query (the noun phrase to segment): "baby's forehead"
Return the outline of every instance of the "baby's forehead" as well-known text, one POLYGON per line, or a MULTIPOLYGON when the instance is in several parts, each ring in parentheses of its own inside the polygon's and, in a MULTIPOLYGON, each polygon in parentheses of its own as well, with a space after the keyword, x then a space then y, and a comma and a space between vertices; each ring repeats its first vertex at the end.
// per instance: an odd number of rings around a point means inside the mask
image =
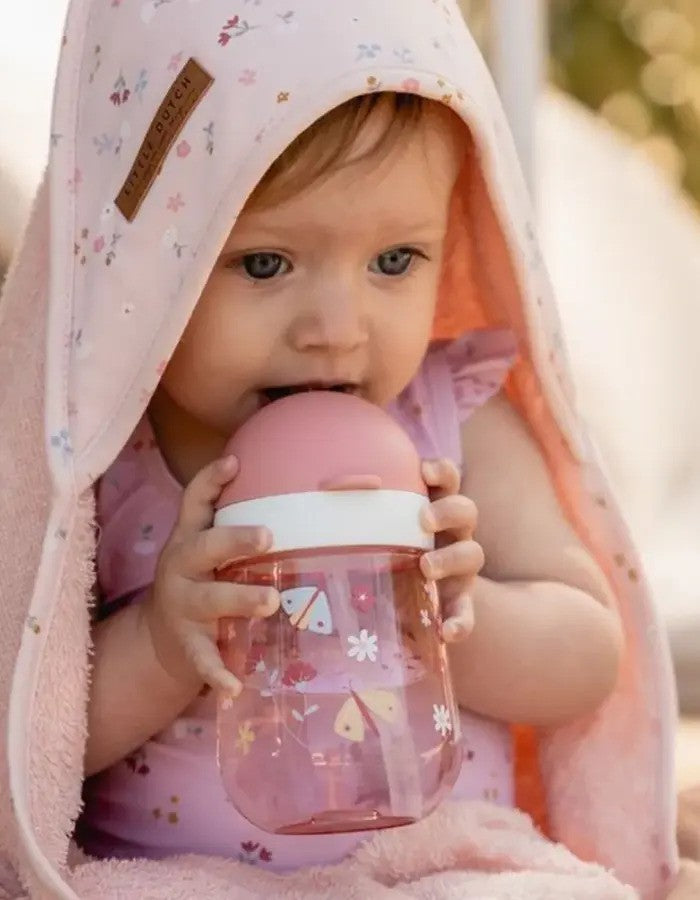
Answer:
POLYGON ((389 193, 385 196, 376 194, 352 198, 352 202, 343 202, 349 199, 341 191, 332 203, 325 203, 318 197, 304 199, 295 207, 291 204, 249 213, 243 212, 232 229, 231 238, 246 236, 256 240, 281 239, 298 242, 306 237, 320 240, 330 236, 349 240, 364 239, 370 240, 394 234, 397 239, 431 240, 439 238, 444 232, 449 204, 449 193, 440 196, 435 192, 429 194, 415 191, 409 196, 389 193))
POLYGON ((312 228, 339 231, 368 233, 406 228, 416 231, 444 227, 449 201, 460 169, 460 156, 452 150, 455 146, 435 135, 435 147, 428 147, 421 141, 407 140, 387 157, 374 160, 371 156, 361 162, 339 168, 287 197, 281 202, 264 206, 244 209, 233 230, 284 230, 294 234, 312 228))

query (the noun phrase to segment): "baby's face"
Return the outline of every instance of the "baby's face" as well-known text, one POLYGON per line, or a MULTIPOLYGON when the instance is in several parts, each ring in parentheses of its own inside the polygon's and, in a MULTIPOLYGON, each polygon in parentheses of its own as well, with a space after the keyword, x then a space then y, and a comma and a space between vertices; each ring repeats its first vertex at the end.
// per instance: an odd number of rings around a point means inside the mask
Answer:
MULTIPOLYGON (((461 135, 449 113, 438 108, 429 112, 423 123, 407 133, 386 156, 378 155, 338 170, 277 206, 243 212, 236 223, 161 383, 171 412, 181 415, 189 430, 195 425, 207 432, 210 446, 216 433, 223 443, 236 427, 270 399, 295 389, 328 387, 351 391, 381 406, 395 398, 415 374, 431 337, 450 199, 462 157, 461 135)), ((358 140, 358 151, 377 125, 370 120, 358 140)))

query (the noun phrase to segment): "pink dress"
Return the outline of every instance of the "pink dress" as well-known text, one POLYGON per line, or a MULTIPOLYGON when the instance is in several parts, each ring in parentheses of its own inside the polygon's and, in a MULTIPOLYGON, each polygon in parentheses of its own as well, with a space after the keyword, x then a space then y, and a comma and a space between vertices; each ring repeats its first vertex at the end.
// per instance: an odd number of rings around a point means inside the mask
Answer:
MULTIPOLYGON (((227 800, 216 765, 214 695, 205 691, 176 721, 118 764, 85 782, 85 809, 76 835, 86 852, 99 857, 161 857, 190 852, 236 858, 280 872, 304 866, 336 862, 354 850, 368 835, 286 836, 267 834, 246 821, 227 800)), ((153 580, 156 560, 174 524, 183 490, 164 464, 147 417, 143 418, 120 455, 99 482, 97 499, 100 534, 98 543, 99 617, 108 616, 137 597, 153 580)), ((500 389, 515 354, 510 332, 474 332, 451 344, 431 348, 414 380, 393 405, 391 412, 410 435, 423 458, 447 456, 461 466, 460 423, 500 389)), ((463 766, 452 797, 488 801, 513 806, 513 781, 510 737, 508 726, 462 712, 463 766)))

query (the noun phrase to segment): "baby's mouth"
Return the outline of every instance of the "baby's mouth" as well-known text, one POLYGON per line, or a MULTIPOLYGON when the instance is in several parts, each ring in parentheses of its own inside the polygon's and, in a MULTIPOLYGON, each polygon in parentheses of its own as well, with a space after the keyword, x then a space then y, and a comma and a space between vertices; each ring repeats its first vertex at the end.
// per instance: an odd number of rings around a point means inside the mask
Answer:
POLYGON ((331 384, 313 383, 304 384, 276 386, 263 389, 260 393, 265 403, 270 403, 296 394, 317 391, 330 391, 338 393, 350 394, 360 396, 360 386, 352 383, 335 383, 331 384))

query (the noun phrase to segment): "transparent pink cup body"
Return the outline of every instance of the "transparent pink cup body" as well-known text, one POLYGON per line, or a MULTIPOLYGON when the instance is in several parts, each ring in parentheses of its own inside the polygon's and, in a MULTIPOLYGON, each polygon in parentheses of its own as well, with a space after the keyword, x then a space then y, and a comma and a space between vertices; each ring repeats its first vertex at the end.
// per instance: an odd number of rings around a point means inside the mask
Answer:
POLYGON ((218 699, 218 759, 227 796, 244 817, 265 831, 282 834, 319 834, 385 828, 411 823, 429 814, 454 786, 461 762, 459 717, 453 696, 434 585, 425 583, 418 566, 420 552, 393 548, 334 548, 329 551, 281 553, 226 569, 219 577, 241 583, 272 585, 282 593, 281 610, 266 621, 229 620, 222 623, 220 646, 227 667, 244 680, 245 688, 237 700, 218 699))

